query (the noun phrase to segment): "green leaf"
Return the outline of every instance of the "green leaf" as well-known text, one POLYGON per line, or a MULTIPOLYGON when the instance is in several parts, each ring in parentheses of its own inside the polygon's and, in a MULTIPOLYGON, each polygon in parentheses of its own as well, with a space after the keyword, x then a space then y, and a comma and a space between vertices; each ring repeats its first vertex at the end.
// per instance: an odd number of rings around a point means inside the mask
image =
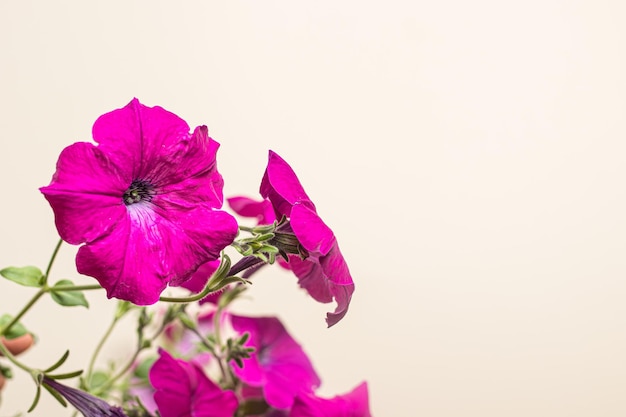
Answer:
POLYGON ((61 280, 54 285, 51 289, 51 296, 55 302, 63 306, 83 306, 87 308, 90 307, 82 291, 55 291, 54 288, 64 286, 70 286, 74 285, 72 281, 68 280, 61 280))
POLYGON ((39 268, 32 266, 26 266, 24 267, 8 267, 0 270, 0 275, 23 286, 34 287, 41 287, 43 283, 44 274, 39 268))
POLYGON ((158 358, 155 356, 150 356, 145 359, 135 368, 134 373, 135 376, 142 379, 148 379, 149 372, 151 368, 154 363, 158 358))
MULTIPOLYGON (((4 337, 8 339, 14 339, 29 332, 20 322, 15 322, 8 331, 3 334, 4 337)), ((5 314, 0 317, 0 328, 4 328, 7 324, 13 320, 12 316, 8 314, 5 314)))
POLYGON ((111 377, 110 375, 105 372, 101 371, 95 371, 91 376, 88 382, 88 386, 90 390, 91 391, 96 390, 103 386, 104 384, 108 382, 111 377))

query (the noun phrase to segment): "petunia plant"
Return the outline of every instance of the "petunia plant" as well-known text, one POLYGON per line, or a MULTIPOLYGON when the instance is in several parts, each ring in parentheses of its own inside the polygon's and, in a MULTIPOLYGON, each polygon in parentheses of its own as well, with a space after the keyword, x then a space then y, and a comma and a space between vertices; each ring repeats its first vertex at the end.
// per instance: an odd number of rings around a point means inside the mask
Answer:
POLYGON ((322 382, 305 350, 278 317, 241 315, 236 312, 237 302, 261 269, 281 268, 291 271, 299 284, 315 301, 335 304, 326 317, 327 327, 334 326, 346 316, 355 287, 336 237, 320 216, 290 165, 272 150, 260 181, 259 197, 240 195, 227 198, 224 206, 223 181, 217 162, 219 143, 210 137, 206 125, 191 129, 183 119, 160 107, 147 107, 134 98, 128 105, 100 116, 93 125, 93 142, 76 142, 61 151, 50 184, 39 189, 52 208, 60 239, 45 270, 34 266, 6 266, 0 273, 8 281, 33 288, 34 294, 19 312, 0 316, 0 354, 6 358, 0 365, 0 390, 15 367, 30 374, 34 380, 33 403, 24 407, 31 411, 38 405, 43 388, 64 406, 71 405, 84 416, 169 417, 317 416, 370 417, 367 383, 362 382, 350 392, 329 398, 317 395, 322 382), (105 289, 107 298, 118 300, 114 315, 84 369, 61 371, 70 351, 42 370, 28 365, 16 356, 37 340, 22 322, 39 299, 48 296, 62 307, 89 308, 85 292, 105 289), (136 338, 130 358, 103 369, 96 367, 101 350, 116 324, 127 317, 136 320, 136 338), (79 246, 75 261, 77 273, 94 278, 93 284, 76 285, 70 280, 50 281, 53 264, 63 242, 79 246), (252 218, 253 225, 243 225, 252 218))

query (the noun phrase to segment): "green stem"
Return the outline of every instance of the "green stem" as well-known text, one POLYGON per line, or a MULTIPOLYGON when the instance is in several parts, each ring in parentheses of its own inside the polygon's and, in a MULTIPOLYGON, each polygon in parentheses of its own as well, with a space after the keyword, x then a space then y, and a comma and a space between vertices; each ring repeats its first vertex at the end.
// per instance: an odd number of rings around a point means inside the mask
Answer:
POLYGON ((171 297, 163 296, 159 298, 159 301, 175 303, 188 303, 200 300, 206 296, 213 291, 211 285, 207 285, 203 291, 199 293, 192 296, 186 297, 171 297))
POLYGON ((82 285, 78 286, 70 285, 62 285, 51 287, 46 288, 46 292, 55 291, 53 292, 77 291, 81 291, 96 290, 103 289, 99 284, 95 284, 93 285, 82 285))
POLYGON ((53 252, 48 264, 44 277, 44 285, 47 283, 50 272, 53 264, 55 260, 63 241, 64 240, 60 239, 59 240, 53 252))
MULTIPOLYGON (((97 396, 102 394, 112 387, 115 383, 118 380, 126 374, 132 367, 135 363, 139 355, 143 350, 148 347, 144 344, 142 339, 138 340, 137 348, 133 355, 126 365, 122 368, 96 391, 91 393, 97 396)), ((148 339, 151 343, 158 338, 165 329, 167 325, 166 323, 162 323, 159 328, 156 332, 152 337, 148 339)))
POLYGON ((7 333, 14 324, 18 322, 43 295, 54 290, 55 292, 62 291, 62 292, 69 291, 76 291, 93 290, 102 289, 102 287, 98 285, 70 286, 71 285, 53 287, 49 287, 44 284, 44 287, 39 289, 39 290, 14 318, 5 326, 0 330, 0 336, 7 333))
POLYGON ((224 361, 224 352, 222 340, 221 338, 220 321, 222 311, 222 307, 218 305, 218 307, 214 314, 213 320, 215 341, 216 341, 217 354, 214 353, 214 357, 217 359, 222 376, 223 374, 225 388, 234 388, 234 382, 232 376, 229 371, 228 366, 224 361))
POLYGON ((87 372, 84 380, 87 391, 91 390, 90 383, 95 363, 96 360, 106 341, 107 341, 119 319, 115 317, 100 340, 95 349, 92 355, 89 363, 87 372))
POLYGON ((18 367, 25 371, 29 373, 33 373, 33 369, 23 364, 19 361, 16 358, 4 345, 3 343, 0 343, 0 352, 11 362, 18 367))
POLYGON ((37 301, 37 300, 47 292, 45 288, 41 288, 35 295, 10 322, 1 329, 0 330, 0 336, 6 333, 13 325, 19 321, 37 301))

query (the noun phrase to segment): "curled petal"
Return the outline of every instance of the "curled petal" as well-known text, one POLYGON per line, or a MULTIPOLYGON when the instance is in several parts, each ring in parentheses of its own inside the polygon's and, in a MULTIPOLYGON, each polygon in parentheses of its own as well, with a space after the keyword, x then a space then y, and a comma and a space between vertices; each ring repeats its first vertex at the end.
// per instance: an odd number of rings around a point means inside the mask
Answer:
POLYGON ((263 197, 268 199, 272 202, 277 218, 284 216, 290 217, 292 207, 295 203, 299 202, 308 206, 315 211, 315 206, 306 193, 300 183, 293 169, 277 154, 270 150, 268 163, 260 188, 260 192, 263 197))
POLYGON ((299 285, 304 289, 317 301, 323 303, 329 303, 335 300, 336 304, 335 311, 327 313, 326 323, 331 327, 343 318, 346 314, 355 288, 347 270, 347 265, 344 270, 345 261, 339 260, 332 249, 326 257, 317 262, 309 259, 303 260, 296 256, 290 256, 289 266, 298 278, 299 285), (335 264, 340 266, 336 270, 331 267, 335 264))

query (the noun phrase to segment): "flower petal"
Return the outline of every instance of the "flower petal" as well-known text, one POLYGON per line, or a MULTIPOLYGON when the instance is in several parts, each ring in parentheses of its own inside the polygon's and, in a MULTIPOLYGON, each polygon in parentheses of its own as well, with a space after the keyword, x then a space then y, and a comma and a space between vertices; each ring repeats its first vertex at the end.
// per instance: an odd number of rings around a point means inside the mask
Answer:
POLYGON ((370 417, 368 391, 367 383, 363 382, 349 393, 328 399, 323 398, 310 394, 306 394, 300 395, 295 399, 294 404, 290 412, 289 417, 317 417, 321 416, 328 417, 370 417))
POLYGON ((243 196, 237 196, 226 199, 229 205, 238 215, 245 217, 257 218, 259 224, 268 224, 273 223, 276 219, 273 208, 269 200, 263 200, 259 201, 243 196))
POLYGON ((293 169, 277 154, 270 150, 268 164, 261 183, 260 190, 261 195, 271 201, 278 219, 284 215, 289 217, 291 212, 292 206, 297 202, 307 205, 315 212, 315 206, 306 193, 300 183, 293 169))
POLYGON ((291 211, 290 225, 292 229, 299 241, 307 251, 319 253, 321 255, 326 255, 336 241, 335 237, 332 231, 321 219, 314 210, 307 206, 299 203, 295 203, 291 211))
POLYGON ((130 174, 130 179, 143 179, 148 180, 148 174, 159 172, 175 173, 174 164, 180 165, 180 153, 181 143, 189 139, 189 127, 186 122, 176 115, 157 106, 153 107, 144 106, 135 98, 127 105, 120 109, 114 110, 99 117, 94 124, 92 131, 94 140, 100 144, 100 149, 111 157, 119 167, 127 167, 130 174))
POLYGON ((215 259, 217 260, 210 261, 202 265, 192 274, 191 278, 181 284, 180 286, 189 290, 194 293, 199 293, 205 288, 208 281, 218 268, 220 264, 220 259, 215 259))
POLYGON ((95 277, 107 291, 107 296, 127 300, 139 305, 155 304, 166 285, 179 285, 186 281, 201 264, 216 259, 224 247, 231 243, 237 232, 237 222, 227 213, 200 207, 184 212, 161 211, 160 215, 154 206, 147 204, 136 204, 128 206, 129 215, 108 235, 80 248, 77 257, 77 265, 79 273, 95 277))
POLYGON ((159 194, 176 194, 178 197, 170 196, 170 201, 175 199, 183 206, 199 203, 208 204, 214 208, 221 208, 223 203, 223 178, 217 170, 216 156, 219 144, 208 136, 208 130, 206 126, 198 126, 189 138, 181 138, 177 155, 164 154, 159 157, 163 159, 172 159, 172 166, 166 170, 155 163, 154 170, 149 176, 160 187, 159 194))
POLYGON ((300 346, 289 334, 277 318, 273 317, 261 317, 255 318, 231 315, 231 322, 234 330, 240 333, 249 332, 250 336, 245 346, 254 346, 256 350, 249 359, 244 359, 244 368, 232 367, 235 374, 244 382, 253 386, 262 386, 267 403, 275 408, 284 409, 289 408, 293 402, 294 397, 300 392, 311 392, 320 385, 320 380, 310 361, 300 346))
POLYGON ((164 350, 159 349, 160 358, 155 362, 150 371, 150 381, 156 391, 154 397, 162 417, 185 417, 189 416, 204 417, 232 417, 239 404, 233 391, 223 391, 207 377, 199 366, 182 360, 175 359, 164 350))
POLYGON ((299 285, 309 293, 316 301, 324 303, 329 303, 334 299, 337 304, 334 312, 328 313, 326 320, 329 327, 331 327, 344 317, 348 310, 352 295, 355 288, 347 266, 336 243, 327 255, 317 260, 310 258, 303 260, 296 256, 291 255, 289 263, 291 269, 298 278, 299 285))
POLYGON ((90 143, 78 142, 65 148, 59 156, 56 171, 49 186, 39 188, 53 209, 55 216, 55 222, 61 238, 71 244, 77 244, 91 241, 112 228, 125 216, 125 208, 122 198, 124 192, 128 185, 126 178, 127 174, 121 170, 99 149, 90 143))

